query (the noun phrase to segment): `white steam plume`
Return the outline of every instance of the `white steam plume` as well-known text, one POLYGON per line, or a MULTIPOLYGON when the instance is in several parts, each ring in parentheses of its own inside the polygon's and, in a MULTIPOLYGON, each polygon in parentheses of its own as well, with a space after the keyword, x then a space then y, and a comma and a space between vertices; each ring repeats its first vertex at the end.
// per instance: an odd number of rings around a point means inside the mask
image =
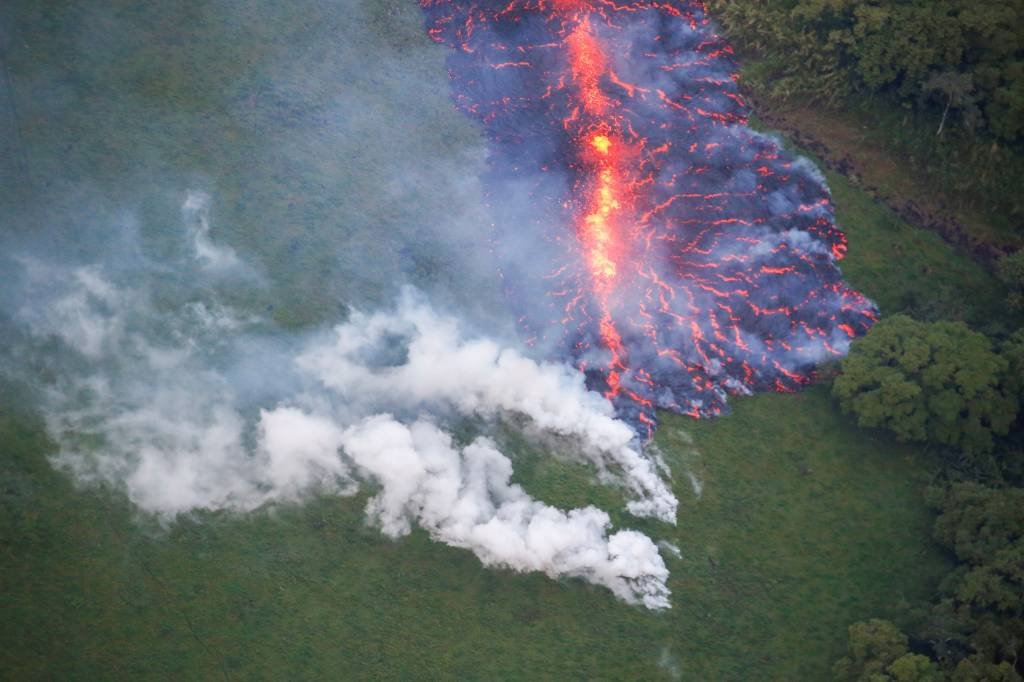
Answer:
POLYGON ((383 406, 424 407, 446 403, 463 414, 493 417, 501 413, 525 414, 538 428, 578 440, 584 452, 607 476, 609 466, 621 471, 621 478, 638 498, 628 503, 631 513, 675 523, 677 500, 657 472, 656 463, 639 452, 634 431, 625 423, 614 418, 612 405, 600 395, 586 389, 581 373, 560 364, 538 363, 487 338, 464 338, 456 319, 440 316, 407 289, 395 313, 353 314, 348 322, 336 327, 333 342, 314 347, 299 357, 298 366, 334 391, 348 399, 369 400, 383 406), (407 351, 401 363, 367 363, 368 358, 380 357, 397 346, 407 351))
POLYGON ((481 437, 460 450, 453 445, 451 437, 431 423, 420 419, 407 427, 386 414, 369 418, 344 431, 344 450, 363 471, 383 487, 367 506, 369 515, 387 535, 400 536, 410 531, 410 520, 415 520, 437 540, 473 551, 485 565, 505 567, 520 571, 541 571, 551 577, 576 576, 606 587, 623 600, 642 603, 650 609, 668 608, 667 570, 654 542, 639 532, 624 530, 608 536, 609 516, 593 506, 564 512, 533 499, 519 486, 511 484, 512 464, 489 440, 481 437))

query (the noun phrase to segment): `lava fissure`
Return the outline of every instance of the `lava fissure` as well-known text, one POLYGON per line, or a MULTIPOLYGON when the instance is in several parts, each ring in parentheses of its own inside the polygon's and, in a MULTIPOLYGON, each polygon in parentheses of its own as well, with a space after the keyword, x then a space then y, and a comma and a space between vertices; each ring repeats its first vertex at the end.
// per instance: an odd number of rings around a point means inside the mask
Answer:
POLYGON ((447 60, 456 107, 480 121, 491 150, 484 184, 495 219, 494 238, 507 293, 530 340, 551 345, 587 374, 588 383, 611 399, 622 416, 650 436, 658 408, 700 417, 721 413, 728 394, 765 390, 790 391, 809 381, 817 363, 845 354, 851 339, 866 332, 877 316, 876 306, 843 282, 837 263, 846 252, 846 237, 835 225, 829 191, 810 162, 790 157, 775 140, 750 130, 730 48, 715 32, 698 0, 614 2, 610 0, 422 0, 430 37, 451 47, 447 60))

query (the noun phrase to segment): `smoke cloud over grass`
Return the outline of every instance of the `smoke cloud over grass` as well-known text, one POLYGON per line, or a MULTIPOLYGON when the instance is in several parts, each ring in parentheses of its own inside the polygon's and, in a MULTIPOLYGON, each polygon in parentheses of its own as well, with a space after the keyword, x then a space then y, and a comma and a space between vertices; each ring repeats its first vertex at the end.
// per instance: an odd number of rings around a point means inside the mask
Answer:
MULTIPOLYGON (((630 513, 674 523, 677 506, 658 456, 645 450, 601 395, 589 392, 576 370, 543 360, 544 349, 516 341, 514 316, 505 309, 483 185, 487 152, 475 126, 452 111, 444 83, 444 50, 426 39, 419 7, 353 2, 295 10, 269 2, 250 9, 219 1, 194 11, 180 32, 181 16, 155 7, 136 14, 82 6, 51 22, 34 21, 31 7, 20 11, 22 34, 11 50, 12 91, 22 122, 20 186, 1 197, 8 225, 0 237, 0 371, 32 389, 59 449, 52 462, 83 484, 119 489, 140 509, 166 522, 205 509, 244 514, 321 495, 369 495, 368 521, 393 537, 419 525, 439 541, 470 550, 488 566, 582 578, 649 607, 668 606, 665 566, 652 539, 610 523, 610 509, 554 507, 511 473, 522 453, 500 444, 510 428, 523 432, 528 442, 586 465, 596 480, 621 492, 630 513)), ((514 246, 525 261, 539 248, 532 238, 514 246)))
POLYGON ((386 414, 368 418, 346 430, 343 438, 344 448, 356 464, 383 488, 369 503, 367 512, 386 534, 397 536, 410 532, 410 519, 419 522, 433 537, 451 545, 472 550, 485 565, 544 572, 551 577, 576 576, 606 587, 623 600, 642 603, 649 608, 668 608, 667 570, 655 544, 645 535, 628 529, 608 535, 610 522, 607 513, 591 506, 565 512, 533 499, 519 486, 511 484, 512 464, 487 438, 479 438, 459 450, 449 435, 428 421, 418 420, 407 427, 386 414))
POLYGON ((417 409, 447 405, 461 414, 492 418, 504 413, 525 415, 539 429, 575 439, 585 453, 606 478, 614 478, 613 471, 620 471, 622 480, 637 498, 628 506, 633 513, 674 523, 677 502, 658 474, 655 463, 638 452, 634 430, 614 417, 612 405, 597 393, 585 389, 582 374, 564 365, 535 362, 512 348, 504 348, 487 338, 463 338, 456 320, 439 316, 407 289, 395 313, 354 314, 348 323, 336 328, 333 339, 300 355, 297 365, 332 390, 350 399, 417 409), (397 348, 405 350, 401 362, 374 364, 386 353, 397 348))
POLYGON ((448 427, 467 418, 482 428, 506 417, 534 433, 554 436, 562 450, 588 464, 601 481, 625 491, 631 513, 674 523, 677 504, 657 459, 644 454, 631 427, 616 419, 609 401, 585 388, 581 374, 566 366, 535 361, 518 349, 470 331, 468 324, 433 308, 422 293, 407 287, 392 308, 372 312, 350 311, 345 321, 322 331, 285 332, 258 313, 239 309, 216 288, 228 276, 259 286, 251 268, 210 234, 211 195, 189 190, 181 202, 183 256, 173 265, 191 285, 178 290, 160 285, 164 267, 141 244, 135 261, 60 263, 33 249, 8 258, 16 277, 4 288, 5 314, 17 331, 15 352, 37 360, 10 370, 41 386, 48 427, 61 449, 52 462, 85 484, 107 484, 123 491, 136 506, 168 522, 199 509, 251 512, 269 505, 300 502, 311 494, 351 495, 369 484, 368 521, 390 537, 400 537, 419 524, 437 541, 472 551, 487 566, 581 578, 609 589, 619 598, 653 608, 668 608, 667 570, 654 541, 635 530, 613 530, 608 513, 592 506, 564 511, 534 498, 512 480, 514 460, 483 434, 460 442, 448 427), (41 352, 57 370, 44 382, 37 373, 41 352))

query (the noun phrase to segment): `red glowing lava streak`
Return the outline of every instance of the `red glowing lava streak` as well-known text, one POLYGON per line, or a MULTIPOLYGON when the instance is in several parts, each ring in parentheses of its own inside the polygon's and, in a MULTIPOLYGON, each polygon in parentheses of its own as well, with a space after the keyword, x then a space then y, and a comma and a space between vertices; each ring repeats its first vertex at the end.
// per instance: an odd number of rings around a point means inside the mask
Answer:
POLYGON ((566 37, 573 82, 577 88, 583 114, 565 121, 566 128, 579 148, 576 155, 583 160, 585 171, 580 174, 577 187, 584 194, 579 203, 585 208, 577 221, 577 232, 585 250, 585 256, 600 315, 599 329, 602 342, 612 355, 607 369, 608 397, 615 397, 620 389, 620 374, 624 369, 622 340, 611 313, 610 298, 614 295, 621 264, 624 221, 628 210, 622 137, 617 134, 619 127, 614 117, 608 116, 609 101, 599 87, 601 77, 607 73, 607 62, 601 45, 592 33, 588 19, 582 18, 566 37))

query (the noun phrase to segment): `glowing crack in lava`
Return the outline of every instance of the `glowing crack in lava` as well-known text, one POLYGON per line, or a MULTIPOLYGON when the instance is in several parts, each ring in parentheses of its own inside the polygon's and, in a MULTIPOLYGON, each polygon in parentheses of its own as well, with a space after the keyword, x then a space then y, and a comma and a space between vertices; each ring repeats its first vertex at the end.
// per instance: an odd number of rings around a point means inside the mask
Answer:
POLYGON ((481 122, 491 150, 484 185, 495 222, 493 239, 507 293, 530 340, 572 360, 632 424, 652 433, 656 407, 701 417, 721 413, 728 394, 765 390, 790 391, 807 382, 818 363, 845 354, 851 339, 865 332, 877 317, 875 305, 844 283, 837 265, 847 248, 844 234, 836 227, 828 189, 811 163, 790 157, 774 140, 749 129, 729 46, 715 34, 698 0, 511 0, 421 0, 430 36, 451 48, 447 60, 456 106, 481 122))

